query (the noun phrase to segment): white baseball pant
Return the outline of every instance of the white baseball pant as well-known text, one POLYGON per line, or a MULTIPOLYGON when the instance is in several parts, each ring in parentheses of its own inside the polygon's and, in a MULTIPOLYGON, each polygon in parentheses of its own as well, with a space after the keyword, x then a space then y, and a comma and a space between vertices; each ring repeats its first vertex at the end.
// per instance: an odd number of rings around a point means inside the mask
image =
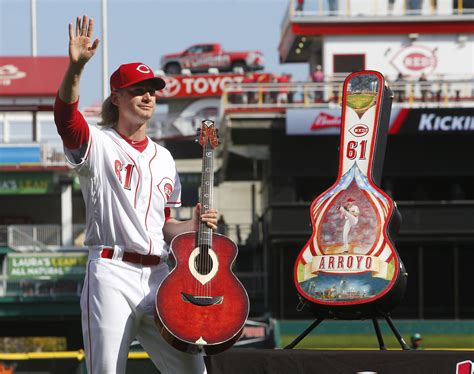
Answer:
POLYGON ((199 355, 192 355, 176 350, 163 339, 154 321, 155 295, 160 284, 169 271, 165 263, 150 267, 124 262, 118 259, 108 259, 100 258, 100 251, 91 250, 81 299, 82 326, 88 374, 125 374, 130 344, 136 337, 155 365, 162 374, 173 374, 178 373, 189 374, 193 373, 200 374, 207 373, 204 362, 203 357, 199 355))

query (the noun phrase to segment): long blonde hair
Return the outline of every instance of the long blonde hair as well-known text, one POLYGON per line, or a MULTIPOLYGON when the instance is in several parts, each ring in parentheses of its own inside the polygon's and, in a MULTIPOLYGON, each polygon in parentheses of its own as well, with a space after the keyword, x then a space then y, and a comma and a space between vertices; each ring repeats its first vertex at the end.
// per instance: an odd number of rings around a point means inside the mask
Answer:
POLYGON ((98 126, 105 127, 105 128, 109 127, 113 127, 118 121, 119 117, 119 113, 118 109, 116 105, 112 103, 112 95, 111 95, 106 99, 105 99, 102 105, 101 116, 101 120, 102 121, 98 122, 98 126))

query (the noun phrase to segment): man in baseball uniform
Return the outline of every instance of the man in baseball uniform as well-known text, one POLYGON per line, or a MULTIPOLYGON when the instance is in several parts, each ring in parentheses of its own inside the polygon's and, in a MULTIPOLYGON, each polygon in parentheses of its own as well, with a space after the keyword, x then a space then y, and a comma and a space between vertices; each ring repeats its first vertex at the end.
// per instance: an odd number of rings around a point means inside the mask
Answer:
POLYGON ((180 233, 197 230, 201 220, 214 230, 217 224, 217 211, 212 209, 201 214, 200 205, 196 205, 192 220, 178 221, 170 217, 170 207, 180 207, 180 182, 172 156, 166 149, 152 142, 146 135, 145 129, 155 110, 155 91, 163 89, 166 83, 155 75, 148 66, 140 62, 121 65, 110 77, 111 95, 103 103, 101 129, 88 125, 78 109, 80 79, 85 65, 94 56, 99 42, 97 38, 92 43, 93 19, 77 17, 75 28, 69 23, 69 50, 70 62, 58 92, 54 111, 57 128, 63 142, 66 158, 79 175, 87 215, 85 244, 89 247, 89 261, 81 299, 82 325, 88 372, 92 374, 108 374, 125 373, 130 343, 137 338, 161 373, 207 373, 202 356, 193 356, 176 350, 162 339, 154 321, 155 296, 157 289, 168 272, 166 261, 168 254, 164 246, 180 233))
POLYGON ((341 214, 345 221, 343 229, 343 250, 344 254, 349 252, 349 241, 348 239, 351 228, 356 225, 358 221, 359 209, 357 205, 355 205, 355 199, 349 197, 347 200, 345 205, 339 208, 341 214))

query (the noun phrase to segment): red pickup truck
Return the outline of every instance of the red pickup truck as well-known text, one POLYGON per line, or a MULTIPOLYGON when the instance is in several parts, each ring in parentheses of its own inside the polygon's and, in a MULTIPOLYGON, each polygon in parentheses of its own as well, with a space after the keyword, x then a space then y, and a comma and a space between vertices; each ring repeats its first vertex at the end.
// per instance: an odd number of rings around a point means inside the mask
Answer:
POLYGON ((161 69, 167 74, 172 75, 181 73, 182 69, 188 69, 192 72, 207 72, 209 68, 217 68, 221 71, 232 71, 236 68, 240 67, 245 71, 252 71, 264 69, 264 60, 260 51, 227 52, 222 50, 221 44, 215 43, 210 43, 208 44, 197 44, 190 47, 181 53, 169 54, 163 56, 161 60, 161 69))

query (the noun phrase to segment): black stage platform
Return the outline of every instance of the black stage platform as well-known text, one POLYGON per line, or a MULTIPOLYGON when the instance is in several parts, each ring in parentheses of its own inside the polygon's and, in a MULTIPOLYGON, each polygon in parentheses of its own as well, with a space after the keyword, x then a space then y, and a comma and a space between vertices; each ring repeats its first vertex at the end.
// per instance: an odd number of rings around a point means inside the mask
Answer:
MULTIPOLYGON (((234 373, 245 374, 261 373, 284 374, 302 373, 307 374, 355 374, 361 372, 375 372, 379 374, 456 374, 457 363, 465 361, 474 361, 474 351, 447 351, 429 350, 411 351, 343 350, 270 350, 245 348, 247 349, 232 349, 219 355, 206 357, 206 362, 209 374, 230 374, 234 373)), ((465 364, 458 374, 472 374, 472 368, 468 370, 465 364)))

